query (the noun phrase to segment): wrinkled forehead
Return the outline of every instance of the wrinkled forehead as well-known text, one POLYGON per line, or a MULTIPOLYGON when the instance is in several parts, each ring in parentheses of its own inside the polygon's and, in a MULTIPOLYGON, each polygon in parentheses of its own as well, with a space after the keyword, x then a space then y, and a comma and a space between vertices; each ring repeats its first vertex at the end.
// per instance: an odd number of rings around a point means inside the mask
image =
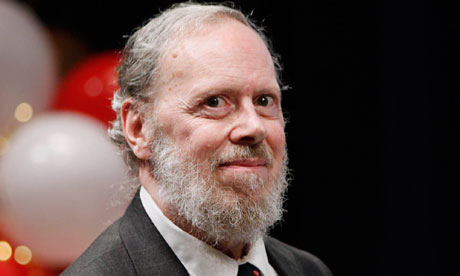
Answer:
POLYGON ((244 25, 248 26, 246 22, 232 18, 227 15, 221 15, 217 16, 214 16, 210 18, 190 22, 186 25, 181 25, 180 29, 177 29, 165 39, 165 42, 160 45, 161 49, 157 49, 160 54, 158 58, 158 63, 153 73, 154 78, 151 81, 147 90, 154 94, 160 84, 164 84, 166 74, 169 74, 171 63, 169 63, 178 57, 178 51, 188 40, 197 35, 204 34, 213 28, 228 22, 239 22, 244 25))
MULTIPOLYGON (((214 22, 209 22, 200 28, 193 28, 193 26, 189 26, 174 35, 168 43, 168 46, 161 57, 157 72, 158 80, 158 84, 164 84, 164 81, 178 75, 170 73, 174 69, 185 69, 192 64, 204 63, 204 58, 212 57, 224 59, 231 56, 237 51, 241 54, 240 57, 243 57, 242 64, 246 59, 256 59, 262 56, 263 63, 259 67, 271 71, 277 78, 277 74, 272 56, 265 42, 254 29, 243 22, 227 17, 214 22)), ((222 70, 228 64, 222 64, 222 70)))

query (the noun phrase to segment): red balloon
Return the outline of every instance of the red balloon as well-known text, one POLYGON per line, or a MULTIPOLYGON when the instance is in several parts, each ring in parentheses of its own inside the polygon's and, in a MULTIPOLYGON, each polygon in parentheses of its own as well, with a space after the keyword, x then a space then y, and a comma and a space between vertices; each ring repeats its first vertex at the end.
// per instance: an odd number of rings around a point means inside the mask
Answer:
MULTIPOLYGON (((10 260, 4 261, 0 261, 0 276, 57 276, 58 274, 52 270, 46 269, 35 264, 29 265, 22 265, 18 263, 12 258, 8 259, 10 260)), ((58 270, 61 272, 63 270, 58 270)))
POLYGON ((58 89, 57 95, 53 104, 53 109, 60 110, 67 110, 80 112, 99 119, 107 125, 117 117, 111 106, 111 102, 114 92, 118 89, 116 69, 119 61, 119 55, 115 52, 106 52, 91 56, 85 59, 74 68, 62 81, 58 89))
POLYGON ((11 275, 20 276, 27 276, 29 271, 26 267, 16 263, 12 258, 6 261, 1 261, 0 259, 0 276, 7 276, 11 275))

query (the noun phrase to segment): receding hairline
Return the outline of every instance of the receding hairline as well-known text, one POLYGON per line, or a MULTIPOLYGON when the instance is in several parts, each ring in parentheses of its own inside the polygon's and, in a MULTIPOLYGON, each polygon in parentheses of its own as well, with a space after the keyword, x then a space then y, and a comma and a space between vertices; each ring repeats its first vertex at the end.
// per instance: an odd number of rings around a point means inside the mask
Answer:
MULTIPOLYGON (((181 44, 195 36, 204 35, 210 32, 215 28, 231 23, 238 23, 245 27, 260 39, 266 50, 272 59, 272 63, 274 62, 267 45, 260 35, 248 22, 248 21, 233 17, 225 13, 220 13, 209 17, 204 19, 206 20, 201 21, 200 28, 193 28, 193 26, 187 26, 171 35, 168 42, 166 44, 164 50, 158 60, 157 74, 149 86, 149 90, 156 90, 161 83, 158 82, 168 70, 163 67, 175 52, 176 53, 181 44)), ((154 95, 156 93, 152 91, 154 95)), ((275 66, 273 66, 275 71, 275 66)))

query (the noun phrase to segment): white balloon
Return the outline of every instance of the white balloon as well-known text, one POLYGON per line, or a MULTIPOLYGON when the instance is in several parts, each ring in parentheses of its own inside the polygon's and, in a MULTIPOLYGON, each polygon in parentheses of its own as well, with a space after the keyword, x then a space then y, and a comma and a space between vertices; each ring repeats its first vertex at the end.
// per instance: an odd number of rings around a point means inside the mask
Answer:
POLYGON ((126 168, 115 147, 110 142, 104 125, 88 117, 71 113, 49 113, 37 117, 17 130, 11 138, 11 143, 8 151, 0 161, 0 197, 3 209, 2 219, 5 234, 17 244, 22 244, 30 247, 33 253, 41 262, 53 267, 66 266, 82 253, 100 232, 121 215, 128 202, 112 206, 121 199, 119 188, 127 182, 126 168))
POLYGON ((0 1, 0 135, 3 128, 15 124, 14 115, 15 109, 20 103, 25 102, 29 103, 37 113, 38 112, 50 106, 53 97, 57 76, 54 53, 50 42, 47 37, 46 32, 41 23, 34 15, 17 2, 7 1, 0 1))

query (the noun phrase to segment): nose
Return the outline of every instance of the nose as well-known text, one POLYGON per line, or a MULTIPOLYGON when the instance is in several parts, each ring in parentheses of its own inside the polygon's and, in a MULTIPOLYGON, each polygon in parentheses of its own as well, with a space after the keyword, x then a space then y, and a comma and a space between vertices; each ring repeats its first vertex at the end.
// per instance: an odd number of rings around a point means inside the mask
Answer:
POLYGON ((253 145, 261 143, 266 137, 267 133, 263 120, 257 112, 252 102, 243 105, 241 110, 238 114, 235 120, 235 124, 230 134, 230 138, 231 142, 236 144, 253 145))

